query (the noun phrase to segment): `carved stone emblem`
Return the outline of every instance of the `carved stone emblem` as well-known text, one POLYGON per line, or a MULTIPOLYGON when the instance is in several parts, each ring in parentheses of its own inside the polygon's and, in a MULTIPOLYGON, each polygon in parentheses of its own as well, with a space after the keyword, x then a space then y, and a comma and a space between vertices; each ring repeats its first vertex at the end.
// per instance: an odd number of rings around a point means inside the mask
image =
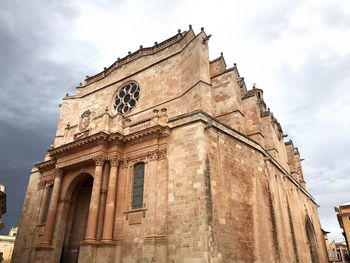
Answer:
POLYGON ((85 111, 81 116, 81 119, 79 125, 79 129, 80 131, 84 131, 87 130, 90 124, 91 112, 89 110, 85 111))

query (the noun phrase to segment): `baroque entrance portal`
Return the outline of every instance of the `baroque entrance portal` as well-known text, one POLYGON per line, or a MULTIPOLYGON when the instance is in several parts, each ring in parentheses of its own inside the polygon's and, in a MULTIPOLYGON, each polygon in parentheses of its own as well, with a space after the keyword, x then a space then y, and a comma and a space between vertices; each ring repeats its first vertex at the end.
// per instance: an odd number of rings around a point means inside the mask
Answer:
POLYGON ((86 230, 86 225, 93 182, 93 176, 86 174, 77 185, 73 193, 72 197, 72 201, 70 207, 69 215, 67 219, 65 241, 62 252, 61 263, 70 263, 77 262, 79 253, 80 243, 83 241, 86 230))

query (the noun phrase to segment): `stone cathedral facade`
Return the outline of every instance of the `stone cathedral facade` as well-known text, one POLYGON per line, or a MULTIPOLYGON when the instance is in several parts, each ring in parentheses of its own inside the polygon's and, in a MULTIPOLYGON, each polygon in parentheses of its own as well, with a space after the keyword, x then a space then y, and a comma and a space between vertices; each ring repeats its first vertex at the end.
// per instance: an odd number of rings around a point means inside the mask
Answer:
POLYGON ((236 66, 228 68, 222 55, 210 62, 208 52, 209 36, 202 30, 197 35, 191 28, 149 48, 140 47, 138 51, 129 54, 95 76, 87 77, 84 83, 77 87, 75 95, 63 97, 54 142, 43 161, 35 165, 31 172, 14 251, 13 262, 177 262, 181 263, 218 262, 328 262, 317 210, 317 204, 306 188, 298 150, 291 141, 285 141, 281 126, 265 103, 262 90, 255 87, 248 89, 236 66))

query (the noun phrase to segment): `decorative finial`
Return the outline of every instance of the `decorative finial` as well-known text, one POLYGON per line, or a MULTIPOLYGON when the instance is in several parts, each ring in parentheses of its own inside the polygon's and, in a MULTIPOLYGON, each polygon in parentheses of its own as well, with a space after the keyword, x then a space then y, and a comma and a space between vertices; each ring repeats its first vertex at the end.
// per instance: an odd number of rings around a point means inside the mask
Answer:
POLYGON ((118 57, 117 59, 118 63, 120 61, 120 57, 118 57))
POLYGON ((238 64, 234 63, 234 67, 237 67, 237 65, 238 64))
POLYGON ((219 53, 221 54, 221 57, 223 57, 223 52, 219 53))
POLYGON ((70 96, 69 95, 69 93, 66 93, 66 97, 70 96))
POLYGON ((178 33, 181 33, 181 29, 178 29, 178 33))
POLYGON ((86 79, 90 78, 88 77, 90 76, 86 75, 86 79))
POLYGON ((253 89, 256 89, 256 83, 253 83, 253 89))
POLYGON ((192 30, 192 26, 193 25, 189 24, 189 29, 192 30))
POLYGON ((157 40, 155 43, 154 41, 154 45, 157 45, 158 44, 157 40))
POLYGON ((104 67, 104 71, 108 70, 107 69, 107 67, 104 67))
POLYGON ((207 35, 202 41, 202 43, 206 43, 210 38, 212 35, 210 34, 211 35, 207 35))
POLYGON ((204 32, 204 27, 201 27, 201 32, 204 32))
POLYGON ((131 53, 131 51, 128 51, 128 55, 132 54, 131 53))
POLYGON ((79 86, 82 86, 82 82, 81 83, 80 81, 79 86))
POLYGON ((140 49, 144 48, 143 47, 143 45, 140 45, 140 49))

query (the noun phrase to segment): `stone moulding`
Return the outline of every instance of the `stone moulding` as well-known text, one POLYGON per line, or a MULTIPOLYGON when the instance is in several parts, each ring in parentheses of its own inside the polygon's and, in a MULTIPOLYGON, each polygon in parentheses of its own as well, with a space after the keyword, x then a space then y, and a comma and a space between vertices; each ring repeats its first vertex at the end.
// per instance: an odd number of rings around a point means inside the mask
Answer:
POLYGON ((52 250, 56 247, 49 245, 39 244, 41 245, 36 246, 35 249, 38 250, 52 250))
POLYGON ((159 125, 156 125, 156 126, 139 131, 131 134, 124 137, 122 141, 125 142, 126 142, 149 136, 153 135, 164 136, 168 136, 170 133, 170 129, 167 127, 163 127, 159 125))
POLYGON ((118 239, 116 239, 111 242, 98 241, 90 242, 92 241, 86 242, 88 241, 82 241, 80 244, 80 246, 96 246, 101 247, 106 246, 104 247, 113 246, 120 246, 122 242, 122 239, 120 238, 118 239))
POLYGON ((99 143, 102 141, 107 141, 109 134, 104 132, 100 132, 90 136, 80 139, 77 140, 52 149, 48 150, 48 154, 52 157, 56 157, 68 151, 70 151, 74 149, 82 147, 83 145, 87 145, 93 143, 99 143))
POLYGON ((160 244, 165 243, 167 239, 166 235, 148 235, 150 236, 146 236, 144 240, 144 244, 160 244))

